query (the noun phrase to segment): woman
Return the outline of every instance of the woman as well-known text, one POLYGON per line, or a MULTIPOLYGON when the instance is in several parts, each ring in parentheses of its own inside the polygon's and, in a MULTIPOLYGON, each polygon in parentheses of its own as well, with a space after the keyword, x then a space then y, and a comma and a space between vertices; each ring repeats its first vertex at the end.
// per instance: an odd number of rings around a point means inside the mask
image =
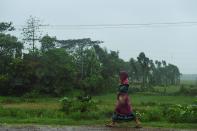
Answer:
POLYGON ((130 121, 134 120, 136 124, 137 129, 138 128, 141 127, 140 124, 140 122, 133 112, 132 108, 130 104, 128 93, 129 83, 128 79, 128 75, 127 72, 123 71, 121 71, 119 75, 120 80, 120 84, 118 89, 117 98, 116 107, 112 117, 112 122, 109 124, 106 125, 111 127, 114 126, 119 122, 124 121, 130 121))

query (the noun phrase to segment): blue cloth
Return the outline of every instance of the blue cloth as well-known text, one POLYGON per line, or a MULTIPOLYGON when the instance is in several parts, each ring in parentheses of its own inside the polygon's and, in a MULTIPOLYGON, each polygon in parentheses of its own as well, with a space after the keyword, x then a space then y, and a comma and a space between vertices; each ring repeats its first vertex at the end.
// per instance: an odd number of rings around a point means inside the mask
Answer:
POLYGON ((115 112, 114 112, 112 117, 112 121, 131 121, 135 119, 137 117, 133 114, 135 113, 131 113, 127 115, 118 114, 115 112))
POLYGON ((127 84, 121 84, 123 85, 119 85, 118 92, 121 93, 128 93, 129 85, 127 84))

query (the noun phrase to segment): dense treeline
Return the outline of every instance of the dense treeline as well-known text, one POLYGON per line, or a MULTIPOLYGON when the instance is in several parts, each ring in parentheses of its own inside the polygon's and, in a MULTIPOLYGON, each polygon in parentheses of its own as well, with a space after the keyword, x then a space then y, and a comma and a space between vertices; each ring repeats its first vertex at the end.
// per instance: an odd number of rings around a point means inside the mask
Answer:
MULTIPOLYGON (((94 41, 89 38, 80 39, 60 40, 57 39, 48 35, 43 36, 38 40, 41 45, 41 48, 36 48, 36 43, 34 38, 28 38, 26 42, 21 42, 16 37, 9 34, 9 31, 15 30, 11 23, 6 23, 2 22, 0 25, 0 95, 22 95, 28 92, 34 92, 59 96, 71 91, 72 89, 77 89, 89 94, 95 94, 107 91, 117 86, 118 78, 118 73, 120 70, 124 70, 128 71, 130 77, 131 83, 138 83, 143 91, 144 90, 156 85, 161 85, 163 86, 180 84, 180 73, 178 67, 174 65, 165 63, 167 61, 154 61, 150 59, 142 52, 136 59, 132 58, 128 61, 125 61, 119 57, 119 51, 109 51, 99 45, 104 41, 94 41), (27 43, 31 45, 28 53, 24 53, 24 46, 27 43)), ((26 36, 33 37, 26 29, 26 36)))

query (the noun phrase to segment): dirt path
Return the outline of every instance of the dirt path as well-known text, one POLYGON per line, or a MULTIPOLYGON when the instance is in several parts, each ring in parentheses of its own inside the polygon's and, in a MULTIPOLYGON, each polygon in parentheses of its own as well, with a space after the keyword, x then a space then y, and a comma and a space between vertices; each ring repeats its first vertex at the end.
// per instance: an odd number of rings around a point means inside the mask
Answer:
POLYGON ((156 128, 143 128, 139 129, 131 128, 114 128, 98 127, 75 127, 71 126, 59 127, 52 127, 44 126, 40 127, 34 126, 15 127, 6 127, 2 126, 4 127, 0 127, 0 131, 197 131, 194 129, 195 130, 185 129, 172 129, 156 128))

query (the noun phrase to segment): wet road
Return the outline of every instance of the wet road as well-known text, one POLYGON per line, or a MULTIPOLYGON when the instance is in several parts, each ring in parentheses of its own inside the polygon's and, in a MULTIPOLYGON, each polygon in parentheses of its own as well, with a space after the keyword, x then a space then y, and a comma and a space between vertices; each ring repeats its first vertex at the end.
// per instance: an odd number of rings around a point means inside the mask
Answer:
POLYGON ((197 130, 193 129, 195 130, 183 129, 171 129, 155 128, 142 128, 138 129, 134 128, 114 128, 98 127, 73 127, 69 126, 61 127, 49 127, 45 126, 41 127, 31 126, 27 126, 29 127, 0 127, 0 131, 197 131, 197 130))

